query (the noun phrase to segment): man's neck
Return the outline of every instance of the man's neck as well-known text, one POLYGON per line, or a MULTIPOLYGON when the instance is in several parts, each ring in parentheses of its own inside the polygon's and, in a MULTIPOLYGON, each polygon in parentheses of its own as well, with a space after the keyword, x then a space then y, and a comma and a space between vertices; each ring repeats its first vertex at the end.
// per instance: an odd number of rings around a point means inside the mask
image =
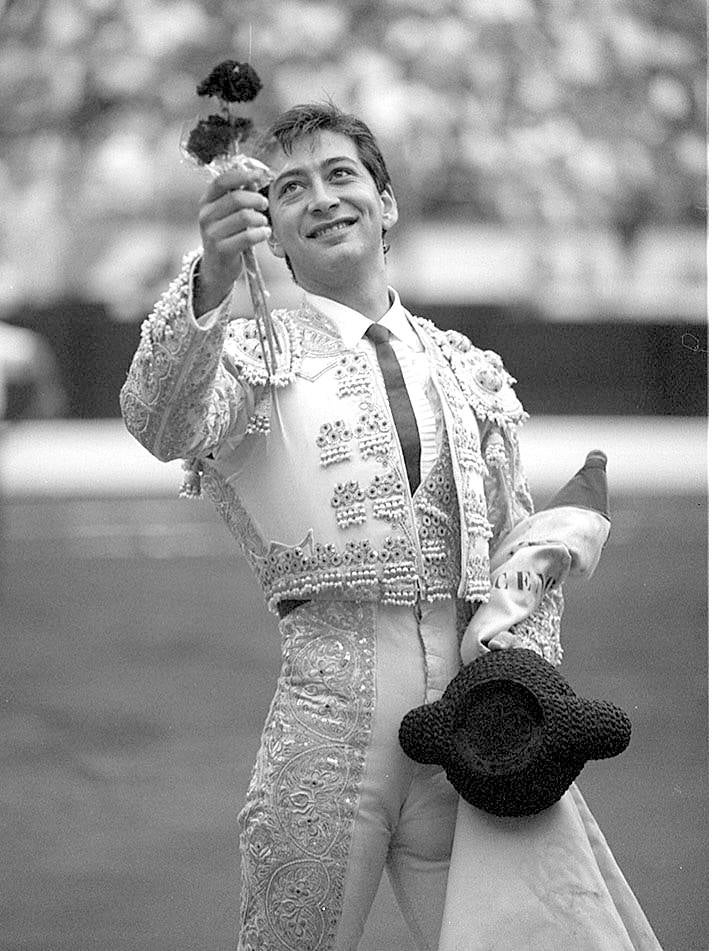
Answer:
POLYGON ((387 313, 391 305, 386 276, 385 267, 382 272, 371 276, 368 281, 352 279, 328 286, 318 285, 307 281, 299 282, 303 289, 318 296, 326 297, 354 310, 373 321, 377 321, 387 313))
POLYGON ((352 309, 373 321, 378 321, 387 313, 391 306, 387 286, 383 293, 374 296, 366 295, 357 292, 353 294, 341 293, 326 294, 321 296, 327 296, 331 299, 352 309))

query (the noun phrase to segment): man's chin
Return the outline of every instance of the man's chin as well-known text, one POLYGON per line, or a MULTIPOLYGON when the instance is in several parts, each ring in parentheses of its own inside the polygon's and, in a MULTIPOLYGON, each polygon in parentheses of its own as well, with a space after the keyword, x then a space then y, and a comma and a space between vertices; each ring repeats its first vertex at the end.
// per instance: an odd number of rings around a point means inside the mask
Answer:
POLYGON ((336 244, 330 244, 319 249, 318 260, 316 258, 308 263, 306 267, 294 266, 294 261, 291 262, 297 277, 297 283, 303 283, 298 279, 301 273, 319 281, 333 279, 335 272, 343 269, 352 270, 367 261, 362 248, 356 246, 352 243, 343 242, 336 244))

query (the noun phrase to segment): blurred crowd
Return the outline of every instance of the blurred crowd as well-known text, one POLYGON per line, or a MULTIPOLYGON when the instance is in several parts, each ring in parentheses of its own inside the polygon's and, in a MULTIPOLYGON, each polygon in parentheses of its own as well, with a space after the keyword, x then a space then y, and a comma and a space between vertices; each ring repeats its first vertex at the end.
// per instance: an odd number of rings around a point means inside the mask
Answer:
POLYGON ((201 108, 194 86, 219 59, 250 60, 265 84, 250 113, 259 126, 296 101, 327 98, 364 116, 382 142, 406 222, 475 222, 511 230, 553 225, 570 229, 605 228, 630 247, 640 230, 654 225, 703 229, 706 191, 706 4, 701 0, 286 0, 273 3, 226 0, 0 0, 0 188, 5 212, 0 227, 0 314, 17 305, 74 295, 106 304, 115 317, 134 320, 164 284, 182 250, 196 243, 195 205, 205 179, 180 156, 179 139, 201 108))

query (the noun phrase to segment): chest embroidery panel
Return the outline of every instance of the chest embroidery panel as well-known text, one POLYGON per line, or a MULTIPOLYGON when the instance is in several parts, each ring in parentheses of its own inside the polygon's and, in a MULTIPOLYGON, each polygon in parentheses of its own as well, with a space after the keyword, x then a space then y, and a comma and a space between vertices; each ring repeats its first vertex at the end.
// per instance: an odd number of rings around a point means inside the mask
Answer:
MULTIPOLYGON (((415 525, 415 512, 408 501, 407 490, 400 473, 405 471, 401 452, 389 410, 387 396, 379 377, 378 364, 360 349, 343 352, 335 372, 337 398, 356 415, 354 438, 361 463, 372 461, 377 467, 367 484, 352 483, 352 488, 358 495, 359 513, 366 522, 367 512, 374 520, 389 523, 390 530, 377 551, 380 568, 381 599, 384 603, 401 604, 414 603, 419 589, 420 562, 419 541, 415 525)), ((348 528, 353 522, 341 516, 341 506, 335 510, 339 528, 348 528)), ((335 495, 340 491, 337 484, 335 495)))
MULTIPOLYGON (((243 499, 244 518, 234 517, 242 492, 235 483, 235 497, 219 500, 233 532, 241 539, 273 611, 281 598, 326 598, 412 604, 421 596, 429 600, 453 595, 472 601, 486 600, 489 590, 488 539, 492 533, 483 483, 487 471, 480 444, 480 422, 446 355, 432 338, 427 340, 433 359, 432 383, 443 411, 445 433, 435 465, 412 498, 404 479, 404 463, 375 356, 359 349, 347 350, 327 322, 313 326, 307 320, 294 335, 300 358, 294 377, 300 391, 295 399, 290 386, 272 406, 274 431, 255 431, 248 439, 285 439, 276 471, 293 470, 286 487, 280 476, 265 493, 258 470, 256 488, 243 499), (269 492, 281 494, 277 509, 287 497, 292 527, 284 542, 277 522, 268 516, 270 530, 262 532, 258 523, 250 525, 246 513, 269 502, 269 492), (298 519, 300 492, 306 492, 313 515, 298 519), (310 444, 308 465, 294 468, 294 458, 304 457, 304 439, 310 444), (278 408, 284 398, 287 416, 278 408), (454 573, 460 578, 453 593, 454 573)), ((492 413, 484 414, 492 424, 492 413)))
MULTIPOLYGON (((361 459, 373 459, 381 464, 382 471, 375 473, 366 490, 372 518, 388 520, 401 535, 388 538, 381 552, 383 567, 384 600, 407 601, 415 585, 421 597, 429 601, 455 596, 460 575, 460 530, 458 505, 449 447, 443 431, 444 423, 437 386, 431 381, 428 396, 434 414, 438 421, 438 454, 431 470, 421 483, 410 503, 407 487, 401 474, 405 468, 392 420, 384 414, 388 404, 376 361, 370 361, 364 352, 352 352, 343 356, 337 371, 337 395, 358 397, 360 414, 354 430, 361 459), (349 382, 348 386, 342 385, 345 377, 349 382)), ((349 527, 350 509, 338 507, 337 519, 341 527, 349 527), (339 517, 342 510, 346 518, 339 517)), ((336 506, 342 487, 337 486, 332 504, 336 506)), ((360 492, 364 491, 358 484, 350 483, 351 492, 360 492)))

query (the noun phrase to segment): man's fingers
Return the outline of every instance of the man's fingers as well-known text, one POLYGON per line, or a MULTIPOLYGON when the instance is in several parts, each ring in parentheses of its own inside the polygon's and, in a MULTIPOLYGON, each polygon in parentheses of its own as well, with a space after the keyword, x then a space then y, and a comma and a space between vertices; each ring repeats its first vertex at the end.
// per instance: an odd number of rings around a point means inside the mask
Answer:
MULTIPOLYGON (((204 200, 214 200, 229 191, 234 190, 247 190, 254 179, 254 174, 237 168, 225 171, 212 180, 205 193, 204 200)), ((257 192, 251 191, 250 194, 258 194, 257 192)))
POLYGON ((226 237, 220 240, 217 244, 218 252, 226 257, 239 254, 261 242, 267 240, 271 233, 270 227, 255 227, 245 229, 238 234, 226 237))
POLYGON ((261 212, 250 209, 243 209, 238 212, 214 221, 210 220, 203 223, 204 234, 211 239, 216 241, 227 237, 231 237, 250 229, 269 227, 268 219, 261 212))
POLYGON ((520 639, 510 631, 505 631, 499 633, 486 644, 490 651, 499 650, 504 650, 514 648, 520 645, 520 639))
MULTIPOLYGON (((262 197, 256 194, 237 191, 230 191, 214 201, 210 201, 201 205, 198 216, 199 226, 203 229, 210 227, 213 222, 217 222, 245 213, 261 215, 266 222, 267 201, 262 197)), ((254 224, 250 220, 248 224, 254 224)))
POLYGON ((244 209, 252 209, 265 213, 268 208, 268 202, 266 198, 258 193, 241 189, 231 189, 205 202, 202 208, 208 208, 212 217, 223 217, 244 209))

